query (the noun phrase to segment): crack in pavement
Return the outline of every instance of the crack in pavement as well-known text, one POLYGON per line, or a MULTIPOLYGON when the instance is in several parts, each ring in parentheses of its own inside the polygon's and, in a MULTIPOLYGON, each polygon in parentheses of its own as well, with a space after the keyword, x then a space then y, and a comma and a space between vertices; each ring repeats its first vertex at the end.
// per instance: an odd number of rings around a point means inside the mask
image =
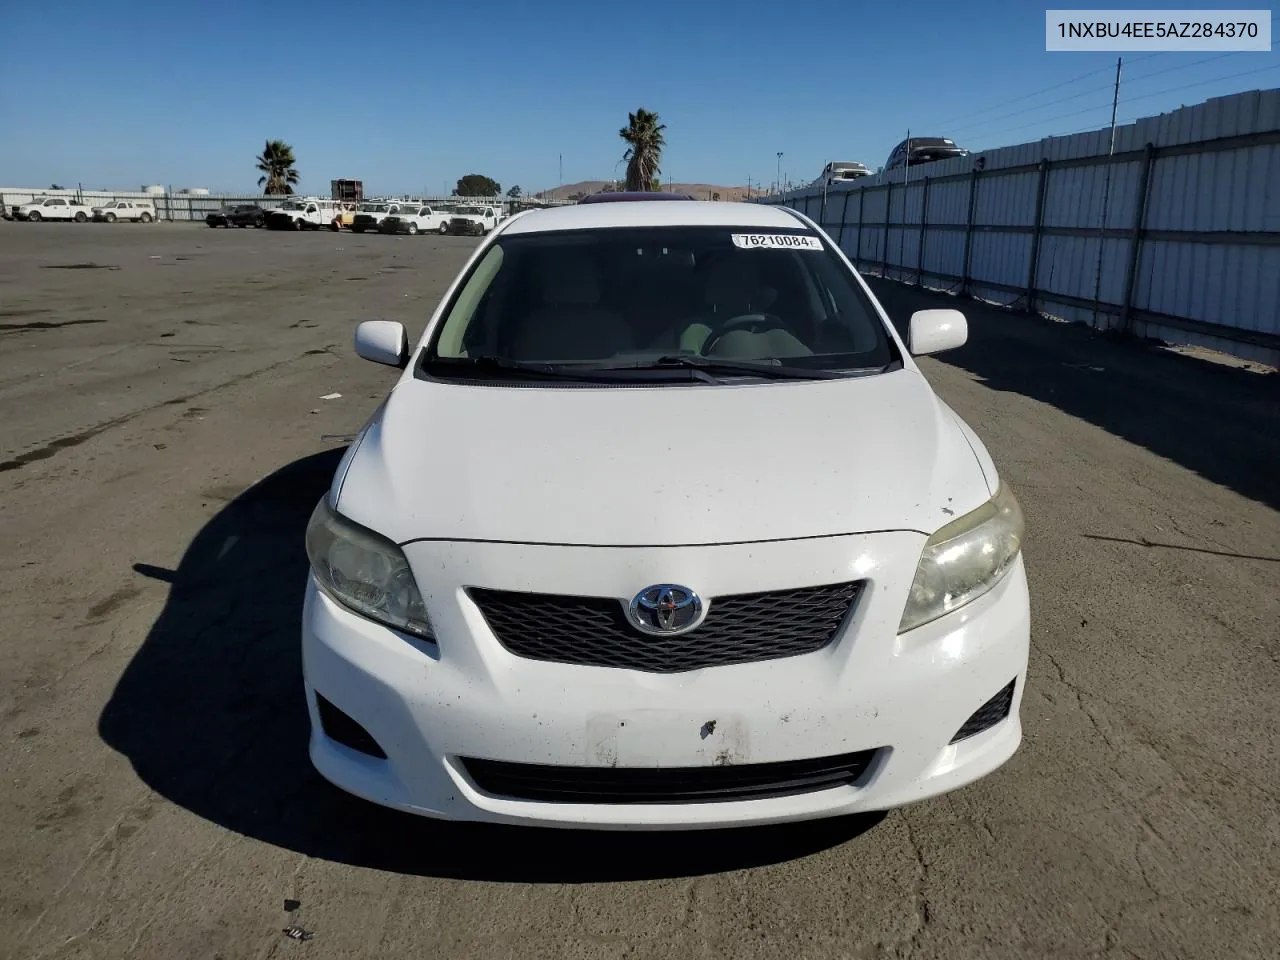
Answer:
POLYGON ((219 390, 239 384, 302 359, 305 354, 287 358, 187 395, 161 401, 109 420, 77 433, 50 441, 40 447, 5 461, 0 461, 0 472, 18 470, 32 463, 50 458, 62 450, 79 445, 106 431, 166 406, 176 405, 206 396, 219 390))
POLYGON ((1046 658, 1054 668, 1058 676, 1058 680, 1074 694, 1078 708, 1085 715, 1104 742, 1114 751, 1119 753, 1120 749, 1110 736, 1101 726, 1096 715, 1085 703, 1086 692, 1066 677, 1064 669, 1053 654, 1042 648, 1037 648, 1038 652, 1046 658))
POLYGON ((922 847, 911 824, 908 814, 904 811, 899 812, 905 828, 908 840, 919 868, 919 877, 916 890, 916 904, 919 924, 907 943, 905 956, 913 956, 920 946, 921 939, 933 920, 933 910, 926 890, 929 879, 929 867, 922 847))

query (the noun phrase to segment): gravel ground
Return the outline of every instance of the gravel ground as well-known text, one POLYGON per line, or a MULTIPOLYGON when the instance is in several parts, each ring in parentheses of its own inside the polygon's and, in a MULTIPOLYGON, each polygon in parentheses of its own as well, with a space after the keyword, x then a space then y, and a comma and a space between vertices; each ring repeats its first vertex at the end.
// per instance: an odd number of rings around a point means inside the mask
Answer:
MULTIPOLYGON (((1274 958, 1280 934, 1280 744, 1274 717, 1280 685, 1280 394, 1275 377, 1093 338, 1087 332, 967 303, 972 343, 922 366, 939 391, 981 434, 1027 510, 1034 630, 1023 748, 1003 770, 970 788, 878 818, 666 837, 447 826, 381 810, 328 788, 308 766, 296 625, 305 566, 300 533, 348 438, 370 413, 395 373, 355 359, 349 344, 355 319, 403 319, 415 334, 475 242, 458 238, 285 234, 176 225, 1 225, 0 230, 0 599, 6 614, 0 645, 0 958, 430 956, 461 958, 699 957, 1274 958), (301 944, 281 932, 293 924, 315 935, 301 944)), ((877 282, 897 323, 916 307, 957 301, 877 282)))

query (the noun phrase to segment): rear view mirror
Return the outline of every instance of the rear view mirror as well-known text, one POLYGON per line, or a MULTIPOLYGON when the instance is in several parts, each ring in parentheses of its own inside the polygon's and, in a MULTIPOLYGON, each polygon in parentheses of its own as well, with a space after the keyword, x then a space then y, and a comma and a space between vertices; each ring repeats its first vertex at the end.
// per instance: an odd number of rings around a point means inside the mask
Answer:
POLYGON ((375 320, 358 323, 354 339, 356 353, 366 360, 399 368, 405 367, 408 359, 408 345, 406 332, 402 324, 392 321, 375 320))
POLYGON ((967 340, 967 320, 960 311, 953 309, 927 309, 914 312, 909 320, 908 347, 911 354, 916 356, 933 354, 963 346, 967 340))

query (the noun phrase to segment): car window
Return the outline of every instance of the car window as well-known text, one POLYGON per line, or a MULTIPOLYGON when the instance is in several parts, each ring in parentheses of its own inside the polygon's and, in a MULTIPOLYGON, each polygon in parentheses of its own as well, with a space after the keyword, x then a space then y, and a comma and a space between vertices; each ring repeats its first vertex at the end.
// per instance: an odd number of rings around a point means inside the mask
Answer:
POLYGON ((68 205, 67 201, 62 199, 55 199, 51 201, 49 205, 56 206, 63 206, 68 205))
POLYGON ((701 227, 619 228, 501 236, 461 286, 426 350, 426 359, 468 357, 480 352, 518 363, 649 362, 678 353, 742 361, 769 361, 829 370, 882 367, 898 357, 877 314, 846 265, 826 241, 808 229, 701 227))

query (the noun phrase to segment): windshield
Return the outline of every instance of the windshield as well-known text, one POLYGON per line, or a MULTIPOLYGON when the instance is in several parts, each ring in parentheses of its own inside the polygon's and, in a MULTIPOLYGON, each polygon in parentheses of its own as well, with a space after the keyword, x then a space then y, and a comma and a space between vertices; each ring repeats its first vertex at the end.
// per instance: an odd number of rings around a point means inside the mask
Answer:
POLYGON ((484 211, 480 208, 471 206, 462 206, 454 209, 452 213, 456 215, 467 215, 482 216, 484 211))
POLYGON ((805 228, 752 232, 745 228, 701 227, 616 228, 502 236, 475 266, 454 297, 423 355, 426 368, 461 369, 466 359, 485 358, 518 364, 642 367, 681 356, 699 361, 752 362, 824 371, 881 369, 898 357, 874 309, 849 270, 826 242, 805 228))
POLYGON ((306 206, 305 202, 292 200, 284 201, 280 206, 279 209, 284 210, 304 210, 306 206))
POLYGON ((366 203, 361 205, 360 212, 377 213, 385 213, 389 209, 387 204, 366 203))
POLYGON ((415 206, 407 206, 401 205, 393 215, 406 218, 415 216, 419 213, 419 208, 415 206))

